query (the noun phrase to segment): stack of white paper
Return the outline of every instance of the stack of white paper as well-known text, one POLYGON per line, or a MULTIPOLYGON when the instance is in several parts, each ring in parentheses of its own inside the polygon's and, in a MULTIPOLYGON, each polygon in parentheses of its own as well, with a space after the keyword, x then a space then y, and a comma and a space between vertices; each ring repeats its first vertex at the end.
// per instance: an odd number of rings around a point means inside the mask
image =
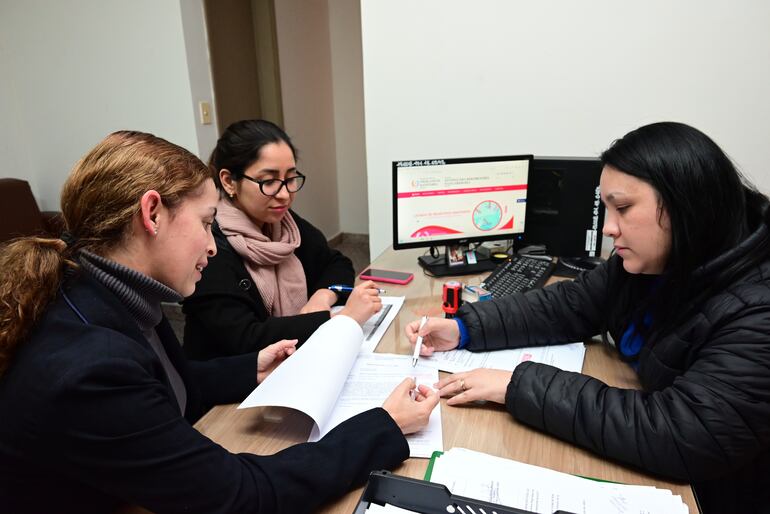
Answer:
MULTIPOLYGON (((283 363, 240 404, 239 409, 260 406, 277 406, 293 408, 310 416, 314 421, 309 440, 316 441, 345 420, 374 407, 379 407, 397 385, 407 377, 414 377, 417 383, 432 386, 438 379, 438 371, 434 368, 420 365, 413 367, 411 355, 377 354, 362 352, 363 330, 352 318, 340 315, 323 324, 298 350, 283 363)), ((430 457, 435 450, 443 450, 440 404, 431 413, 428 426, 417 433, 407 436, 411 457, 430 457)))
POLYGON ((436 459, 430 481, 443 484, 455 495, 468 497, 530 511, 534 513, 550 514, 559 509, 578 514, 686 514, 689 510, 680 497, 667 490, 649 486, 627 485, 594 481, 544 468, 461 448, 453 448, 436 459))

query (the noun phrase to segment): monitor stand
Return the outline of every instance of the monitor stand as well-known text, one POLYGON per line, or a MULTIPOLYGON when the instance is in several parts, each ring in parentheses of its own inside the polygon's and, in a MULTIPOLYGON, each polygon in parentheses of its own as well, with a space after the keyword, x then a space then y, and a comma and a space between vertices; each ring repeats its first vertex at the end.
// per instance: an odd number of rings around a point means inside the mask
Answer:
POLYGON ((432 275, 437 277, 446 276, 452 276, 469 275, 492 271, 496 268, 498 264, 488 259, 480 259, 474 264, 465 263, 456 265, 448 266, 445 254, 441 254, 435 258, 429 255, 419 256, 418 261, 419 265, 432 275))

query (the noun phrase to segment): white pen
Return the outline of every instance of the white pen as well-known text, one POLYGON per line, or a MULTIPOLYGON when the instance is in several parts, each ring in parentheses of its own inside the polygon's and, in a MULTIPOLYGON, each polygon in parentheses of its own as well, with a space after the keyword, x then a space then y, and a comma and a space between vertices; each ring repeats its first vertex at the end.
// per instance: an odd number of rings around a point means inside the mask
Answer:
MULTIPOLYGON (((420 351, 422 344, 423 337, 418 335, 415 346, 413 354, 413 367, 416 366, 419 357, 420 351)), ((422 329, 428 320, 428 316, 423 316, 420 323, 418 331, 422 329)))

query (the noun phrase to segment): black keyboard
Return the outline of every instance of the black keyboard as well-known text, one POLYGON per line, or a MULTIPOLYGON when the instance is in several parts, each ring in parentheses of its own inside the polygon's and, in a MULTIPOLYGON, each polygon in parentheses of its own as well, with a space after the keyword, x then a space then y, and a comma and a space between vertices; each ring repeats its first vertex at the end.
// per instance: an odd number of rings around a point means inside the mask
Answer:
POLYGON ((533 257, 514 255, 500 265, 481 283, 481 287, 492 293, 493 297, 502 297, 513 293, 524 292, 534 288, 541 287, 549 277, 556 266, 552 261, 533 257))

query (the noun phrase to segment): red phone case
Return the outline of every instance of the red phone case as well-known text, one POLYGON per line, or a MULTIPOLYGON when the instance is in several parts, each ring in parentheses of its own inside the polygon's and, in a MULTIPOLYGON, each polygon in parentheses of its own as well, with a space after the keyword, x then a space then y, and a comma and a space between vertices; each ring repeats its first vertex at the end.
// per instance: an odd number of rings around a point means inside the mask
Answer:
MULTIPOLYGON (((365 270, 359 277, 364 280, 370 280, 382 282, 393 283, 403 285, 408 284, 414 277, 413 273, 409 273, 407 278, 403 279, 399 279, 374 275, 368 275, 364 273, 369 270, 365 270)), ((381 270, 384 271, 392 271, 390 270, 381 270)), ((398 272, 401 273, 407 273, 405 272, 398 272)))

